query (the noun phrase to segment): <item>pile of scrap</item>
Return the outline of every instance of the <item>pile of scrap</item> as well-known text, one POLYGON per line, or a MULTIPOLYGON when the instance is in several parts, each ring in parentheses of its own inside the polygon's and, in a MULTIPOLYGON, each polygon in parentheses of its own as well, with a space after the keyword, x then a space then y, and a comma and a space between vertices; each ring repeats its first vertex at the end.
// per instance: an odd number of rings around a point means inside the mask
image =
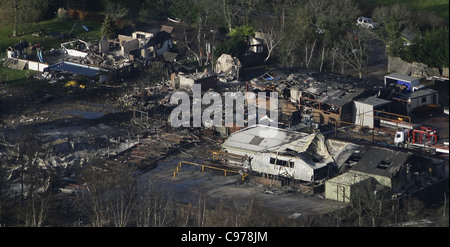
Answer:
POLYGON ((165 159, 169 155, 173 153, 180 152, 185 153, 184 149, 196 144, 200 142, 199 138, 187 132, 181 132, 177 133, 162 133, 164 134, 150 136, 149 138, 141 139, 139 143, 125 152, 115 157, 114 161, 134 165, 141 169, 147 169, 150 167, 154 167, 158 161, 165 159))
POLYGON ((207 70, 203 71, 205 72, 201 72, 189 74, 185 74, 181 72, 177 74, 173 74, 171 77, 171 86, 174 88, 191 90, 192 89, 194 84, 198 84, 202 86, 201 87, 202 91, 205 91, 209 89, 215 89, 217 86, 217 75, 207 70))
POLYGON ((238 58, 232 56, 227 54, 222 54, 218 59, 215 66, 215 73, 225 75, 231 79, 239 78, 240 72, 241 68, 242 70, 242 65, 238 58))

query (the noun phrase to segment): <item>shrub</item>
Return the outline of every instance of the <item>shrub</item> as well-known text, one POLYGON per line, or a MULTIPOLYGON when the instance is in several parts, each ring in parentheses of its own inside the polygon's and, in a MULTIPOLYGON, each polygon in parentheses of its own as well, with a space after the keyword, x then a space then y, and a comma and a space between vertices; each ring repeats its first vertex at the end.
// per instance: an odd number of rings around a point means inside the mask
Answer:
POLYGON ((422 63, 426 64, 431 67, 438 68, 448 68, 449 64, 449 28, 440 28, 440 29, 429 31, 415 39, 414 44, 407 48, 403 57, 401 58, 407 61, 413 61, 422 63))

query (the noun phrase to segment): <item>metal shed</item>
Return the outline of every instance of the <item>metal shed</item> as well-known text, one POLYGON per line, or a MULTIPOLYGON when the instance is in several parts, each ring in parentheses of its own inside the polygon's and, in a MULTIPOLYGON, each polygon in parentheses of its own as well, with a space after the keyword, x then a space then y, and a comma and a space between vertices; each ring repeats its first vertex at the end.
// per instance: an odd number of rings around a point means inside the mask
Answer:
POLYGON ((339 201, 349 203, 351 199, 352 193, 358 186, 363 186, 371 181, 373 178, 365 175, 356 173, 350 171, 341 175, 326 181, 325 184, 325 198, 327 199, 339 201))

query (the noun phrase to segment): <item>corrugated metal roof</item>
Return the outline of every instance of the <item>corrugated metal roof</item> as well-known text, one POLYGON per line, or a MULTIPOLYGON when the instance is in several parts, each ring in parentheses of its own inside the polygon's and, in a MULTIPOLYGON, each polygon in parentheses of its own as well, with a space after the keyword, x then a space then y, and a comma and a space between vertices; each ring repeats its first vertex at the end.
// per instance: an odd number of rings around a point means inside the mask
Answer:
POLYGON ((369 174, 378 175, 392 178, 405 164, 413 154, 405 152, 391 150, 386 148, 372 147, 367 147, 367 148, 362 155, 360 160, 355 164, 352 170, 362 172, 369 174))
POLYGON ((379 98, 373 96, 363 99, 359 100, 355 100, 355 102, 363 103, 364 104, 371 105, 375 107, 391 103, 391 101, 379 98))
POLYGON ((429 88, 425 88, 427 89, 423 89, 416 91, 410 93, 405 95, 406 98, 414 98, 421 97, 437 93, 437 91, 429 88))

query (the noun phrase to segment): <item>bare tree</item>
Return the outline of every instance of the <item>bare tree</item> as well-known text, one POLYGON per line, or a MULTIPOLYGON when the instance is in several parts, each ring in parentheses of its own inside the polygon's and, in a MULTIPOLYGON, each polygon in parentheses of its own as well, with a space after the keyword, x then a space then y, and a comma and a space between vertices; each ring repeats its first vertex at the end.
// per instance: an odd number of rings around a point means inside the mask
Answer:
POLYGON ((132 167, 117 165, 105 165, 105 161, 101 159, 93 158, 85 165, 82 175, 86 185, 86 191, 83 203, 85 207, 85 212, 90 216, 92 226, 98 227, 109 226, 124 227, 129 225, 132 213, 135 209, 136 187, 136 183, 132 167))
POLYGON ((173 198, 173 192, 169 189, 163 187, 159 182, 153 181, 149 181, 147 187, 143 191, 139 198, 137 206, 136 221, 137 226, 142 227, 162 227, 167 226, 174 221, 174 217, 172 213, 174 211, 173 198))
POLYGON ((114 184, 110 184, 111 188, 109 192, 110 197, 108 201, 110 205, 111 215, 113 220, 114 226, 119 227, 127 227, 131 217, 131 214, 135 208, 136 187, 136 183, 135 179, 133 175, 133 170, 128 167, 113 167, 112 172, 114 176, 114 184))
POLYGON ((241 19, 240 24, 243 25, 249 25, 251 21, 251 16, 252 12, 254 12, 259 4, 260 4, 262 0, 236 0, 235 7, 233 8, 235 13, 236 17, 241 19))
POLYGON ((349 192, 346 197, 349 201, 351 207, 358 217, 358 226, 365 226, 365 222, 364 218, 368 217, 370 221, 370 225, 374 227, 378 225, 387 205, 387 199, 391 197, 389 197, 389 188, 386 187, 378 183, 376 179, 362 175, 358 174, 353 174, 353 177, 350 177, 351 189, 351 195, 349 192))
POLYGON ((86 187, 86 193, 84 193, 83 201, 82 202, 85 207, 85 211, 90 217, 92 226, 99 227, 108 226, 110 222, 110 218, 108 216, 110 210, 109 205, 106 198, 107 194, 107 182, 103 178, 105 175, 106 171, 103 166, 103 161, 99 159, 91 159, 82 172, 83 179, 84 179, 86 187))
POLYGON ((25 179, 27 187, 26 192, 25 198, 25 202, 23 206, 23 215, 25 222, 25 226, 39 227, 43 226, 45 220, 47 216, 47 212, 49 207, 49 203, 51 194, 50 189, 50 183, 51 181, 50 176, 47 171, 39 168, 35 162, 32 165, 28 167, 25 179))
POLYGON ((272 54, 282 41, 284 37, 283 33, 283 29, 281 25, 277 19, 272 18, 268 17, 264 17, 264 19, 258 21, 257 23, 258 27, 257 28, 259 31, 259 37, 263 40, 268 52, 268 53, 264 61, 265 63, 272 55, 272 54))
POLYGON ((48 209, 48 203, 50 198, 52 173, 51 169, 44 166, 42 161, 48 158, 48 152, 45 151, 41 145, 39 138, 40 134, 39 130, 33 127, 28 127, 24 132, 18 145, 19 152, 20 176, 19 180, 21 188, 18 209, 18 220, 28 226, 38 227, 42 226, 46 218, 46 214, 48 209))
POLYGON ((105 14, 109 16, 114 20, 112 21, 117 21, 127 16, 129 11, 127 7, 125 6, 124 6, 118 2, 112 2, 108 1, 106 5, 106 7, 105 14))
POLYGON ((221 2, 221 8, 222 14, 224 18, 226 23, 227 23, 228 30, 230 33, 233 28, 234 20, 233 14, 232 7, 230 0, 220 0, 221 2))
MULTIPOLYGON (((198 54, 191 48, 192 44, 193 43, 189 41, 187 36, 186 27, 184 29, 184 41, 182 45, 186 48, 187 48, 188 51, 194 55, 196 59, 199 64, 199 66, 202 66, 202 61, 200 51, 198 54)), ((199 34, 198 38, 200 36, 200 32, 199 34)), ((197 45, 199 45, 198 43, 197 45)))
POLYGON ((351 68, 357 71, 360 79, 364 78, 363 77, 363 70, 367 64, 368 56, 369 52, 368 51, 369 47, 368 46, 369 40, 367 40, 369 36, 365 32, 361 30, 359 33, 355 34, 350 33, 334 47, 336 55, 343 66, 347 65, 351 68))

